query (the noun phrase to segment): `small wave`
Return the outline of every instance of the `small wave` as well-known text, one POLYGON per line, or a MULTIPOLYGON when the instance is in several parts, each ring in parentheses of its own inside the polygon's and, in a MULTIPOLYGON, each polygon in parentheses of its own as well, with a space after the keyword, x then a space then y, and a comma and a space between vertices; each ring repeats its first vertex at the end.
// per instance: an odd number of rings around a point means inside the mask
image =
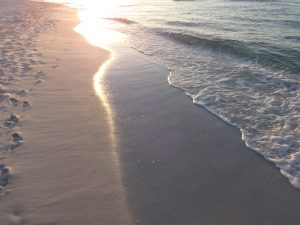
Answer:
POLYGON ((249 57, 250 50, 244 44, 239 41, 234 40, 222 39, 206 37, 202 37, 190 34, 185 33, 171 32, 166 32, 165 35, 183 44, 192 45, 196 45, 211 49, 211 50, 228 53, 247 58, 247 56, 249 57))
POLYGON ((288 26, 292 28, 300 28, 300 21, 294 20, 283 20, 282 22, 283 24, 288 26))
POLYGON ((126 18, 122 18, 116 17, 117 18, 111 17, 106 17, 102 19, 109 20, 120 23, 127 24, 136 24, 136 22, 132 20, 130 20, 126 18))
POLYGON ((254 78, 258 81, 274 88, 275 89, 283 89, 289 92, 290 93, 294 91, 299 91, 300 89, 300 82, 294 80, 290 80, 283 78, 279 78, 267 76, 260 74, 256 74, 255 73, 254 78))
POLYGON ((196 28, 209 27, 213 29, 223 30, 225 32, 235 32, 239 31, 233 28, 225 27, 221 24, 217 24, 209 21, 199 21, 195 22, 189 21, 171 20, 173 21, 166 21, 166 25, 178 28, 180 29, 185 28, 196 28))
POLYGON ((239 58, 250 60, 255 63, 277 69, 284 70, 295 73, 299 73, 300 65, 298 60, 300 57, 300 51, 293 49, 284 49, 277 46, 275 47, 270 45, 266 43, 257 43, 253 42, 251 43, 243 42, 236 40, 225 39, 214 37, 202 37, 192 34, 176 32, 162 32, 162 34, 167 36, 183 44, 190 45, 196 45, 218 52, 223 53, 230 54, 239 58), (289 57, 293 54, 293 58, 289 57))
POLYGON ((193 27, 197 27, 202 24, 198 23, 200 22, 195 23, 197 22, 182 21, 167 21, 166 23, 167 25, 178 26, 193 27))
POLYGON ((285 36, 284 38, 288 40, 293 40, 300 41, 300 36, 285 36))
POLYGON ((204 38, 194 35, 185 33, 167 32, 167 36, 174 38, 176 40, 181 42, 185 44, 194 45, 204 45, 213 48, 218 48, 216 49, 223 48, 227 48, 231 46, 229 45, 234 45, 234 44, 238 45, 239 44, 238 41, 230 40, 212 39, 204 38))

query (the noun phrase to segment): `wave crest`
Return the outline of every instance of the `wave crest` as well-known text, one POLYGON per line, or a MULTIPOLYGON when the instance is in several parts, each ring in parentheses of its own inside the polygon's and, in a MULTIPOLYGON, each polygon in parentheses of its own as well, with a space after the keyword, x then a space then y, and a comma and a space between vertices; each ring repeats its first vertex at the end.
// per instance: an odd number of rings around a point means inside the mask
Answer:
POLYGON ((299 60, 294 60, 286 55, 294 55, 294 59, 300 58, 300 51, 293 49, 284 49, 277 46, 275 47, 263 42, 257 43, 251 42, 249 43, 236 40, 218 38, 214 37, 203 37, 191 34, 186 33, 174 32, 162 32, 162 34, 179 42, 183 44, 190 45, 196 45, 214 51, 222 53, 230 54, 238 58, 249 60, 255 63, 265 66, 270 67, 281 70, 285 70, 294 73, 299 73, 300 65, 299 60))
POLYGON ((109 20, 120 23, 127 24, 136 24, 136 22, 132 20, 126 19, 128 18, 116 17, 106 17, 102 19, 109 20))

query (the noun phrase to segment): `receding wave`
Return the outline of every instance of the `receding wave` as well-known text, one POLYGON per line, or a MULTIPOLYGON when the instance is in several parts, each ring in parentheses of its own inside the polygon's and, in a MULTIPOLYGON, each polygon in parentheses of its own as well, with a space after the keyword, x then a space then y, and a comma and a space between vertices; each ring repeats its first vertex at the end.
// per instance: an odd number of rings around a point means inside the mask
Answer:
POLYGON ((293 40, 300 41, 300 36, 285 36, 284 38, 288 40, 293 40))
POLYGON ((171 25, 179 26, 194 27, 198 27, 200 25, 199 22, 195 22, 183 21, 167 21, 166 24, 171 25))
POLYGON ((114 17, 106 17, 102 19, 109 20, 120 23, 127 24, 136 24, 136 22, 132 20, 126 19, 128 18, 114 17))
POLYGON ((283 24, 291 27, 292 28, 300 28, 300 21, 294 20, 286 20, 282 21, 283 24))
POLYGON ((300 110, 300 79, 290 77, 250 65, 237 65, 235 69, 231 71, 222 65, 222 68, 217 64, 221 62, 217 59, 217 62, 212 62, 210 71, 203 65, 204 74, 198 71, 192 77, 185 77, 180 73, 172 73, 169 78, 170 84, 184 90, 186 94, 192 97, 194 103, 202 106, 225 121, 239 128, 242 134, 242 137, 248 147, 260 153, 267 159, 273 162, 290 181, 296 187, 300 189, 300 118, 299 114, 300 110))
POLYGON ((266 66, 295 73, 299 73, 300 68, 300 64, 298 59, 300 58, 300 51, 295 49, 286 49, 278 47, 274 47, 268 44, 261 42, 253 43, 248 43, 235 40, 224 39, 216 38, 202 37, 190 34, 177 32, 163 32, 163 34, 183 44, 192 45, 197 45, 217 52, 230 54, 239 58, 250 60, 256 63, 266 66), (295 56, 293 58, 289 57, 291 55, 295 56))

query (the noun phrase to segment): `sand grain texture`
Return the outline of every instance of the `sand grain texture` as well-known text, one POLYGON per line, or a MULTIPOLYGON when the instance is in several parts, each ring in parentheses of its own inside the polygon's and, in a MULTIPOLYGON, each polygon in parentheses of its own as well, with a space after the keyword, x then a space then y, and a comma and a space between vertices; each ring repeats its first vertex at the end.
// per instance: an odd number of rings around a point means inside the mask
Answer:
MULTIPOLYGON (((27 97, 32 107, 24 113, 21 131, 24 142, 13 155, 7 156, 4 160, 12 169, 12 177, 9 187, 12 191, 1 199, 0 212, 0 224, 71 224, 75 225, 90 224, 129 224, 129 218, 124 201, 124 195, 118 173, 119 168, 115 165, 112 153, 112 147, 106 115, 93 88, 93 76, 99 68, 100 64, 110 56, 107 51, 89 45, 84 38, 72 30, 78 22, 74 11, 62 6, 37 3, 32 3, 31 7, 43 7, 48 8, 47 20, 53 24, 52 28, 40 34, 35 47, 43 54, 38 58, 43 59, 44 65, 32 69, 38 78, 34 84, 39 86, 31 90, 27 97)), ((15 121, 12 116, 11 121, 15 121)))

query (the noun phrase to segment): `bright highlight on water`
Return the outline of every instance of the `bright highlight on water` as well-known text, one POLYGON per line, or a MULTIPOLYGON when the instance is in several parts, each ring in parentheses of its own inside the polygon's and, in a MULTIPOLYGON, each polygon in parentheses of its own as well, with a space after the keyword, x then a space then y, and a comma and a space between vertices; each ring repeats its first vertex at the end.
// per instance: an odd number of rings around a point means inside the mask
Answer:
POLYGON ((106 26, 128 34, 129 38, 129 44, 134 48, 143 53, 151 56, 167 66, 171 70, 169 80, 170 84, 181 89, 192 98, 193 102, 204 107, 227 122, 239 128, 247 145, 274 163, 296 188, 300 188, 300 59, 300 2, 296 0, 260 0, 256 1, 238 0, 215 0, 183 1, 161 0, 163 1, 146 0, 116 1, 107 8, 108 4, 100 2, 92 5, 92 1, 73 1, 69 1, 83 9, 82 13, 92 9, 95 21, 101 23, 105 22, 106 26))

